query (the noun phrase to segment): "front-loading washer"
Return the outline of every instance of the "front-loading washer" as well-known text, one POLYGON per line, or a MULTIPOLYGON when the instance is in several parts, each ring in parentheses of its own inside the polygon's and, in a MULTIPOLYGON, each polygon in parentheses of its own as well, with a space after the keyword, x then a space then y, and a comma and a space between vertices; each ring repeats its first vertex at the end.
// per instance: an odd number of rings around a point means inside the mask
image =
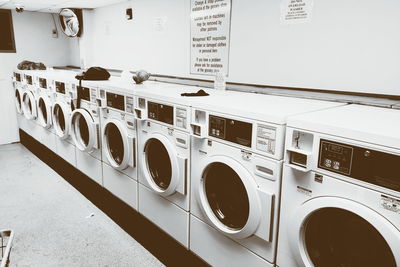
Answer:
POLYGON ((278 235, 278 224, 285 127, 287 117, 296 114, 334 107, 341 104, 329 102, 235 92, 224 92, 208 90, 209 96, 193 98, 191 124, 192 133, 191 186, 190 249, 211 265, 220 266, 274 266, 276 259, 276 246, 278 235))
POLYGON ((103 182, 103 187, 120 199, 136 210, 138 205, 137 194, 137 175, 136 152, 136 125, 133 108, 134 100, 133 91, 121 86, 115 86, 110 82, 101 82, 99 85, 99 94, 101 121, 102 156, 103 182))
POLYGON ((53 118, 52 114, 54 98, 54 92, 53 87, 54 83, 50 71, 46 70, 47 71, 42 70, 36 72, 36 77, 37 95, 38 93, 37 102, 37 122, 41 128, 39 126, 39 132, 38 141, 47 147, 54 152, 56 152, 56 137, 55 130, 53 126, 53 118))
POLYGON ((187 248, 189 244, 190 177, 190 110, 189 99, 181 96, 182 92, 188 92, 180 85, 154 83, 143 91, 139 86, 135 94, 135 109, 138 121, 138 163, 139 199, 139 212, 187 248))
POLYGON ((102 176, 102 157, 100 131, 100 112, 97 100, 98 98, 98 91, 97 87, 77 86, 77 100, 75 109, 71 112, 71 129, 70 133, 76 147, 76 167, 82 172, 100 185, 103 185, 102 176))
POLYGON ((383 266, 388 267, 400 266, 400 127, 400 110, 357 105, 349 105, 341 107, 293 117, 289 119, 287 124, 285 166, 283 173, 281 214, 278 247, 277 265, 282 267, 309 266, 383 266))
POLYGON ((26 119, 24 116, 22 107, 23 103, 22 99, 25 91, 26 90, 26 86, 23 81, 23 75, 22 71, 18 70, 14 70, 12 79, 13 83, 14 93, 14 97, 17 117, 18 127, 25 132, 27 131, 26 123, 26 119))
POLYGON ((53 120, 53 125, 56 135, 56 153, 67 162, 76 168, 76 148, 70 133, 71 131, 70 118, 76 97, 76 93, 77 81, 74 77, 74 72, 58 71, 54 71, 53 75, 54 79, 52 80, 54 84, 52 85, 54 89, 54 103, 52 112, 53 120))
POLYGON ((25 85, 25 90, 22 96, 22 109, 25 119, 26 119, 25 124, 25 132, 36 140, 40 139, 41 132, 38 124, 37 117, 38 113, 37 106, 38 95, 39 97, 38 88, 36 82, 36 71, 30 70, 24 70, 23 73, 24 75, 23 82, 25 85))

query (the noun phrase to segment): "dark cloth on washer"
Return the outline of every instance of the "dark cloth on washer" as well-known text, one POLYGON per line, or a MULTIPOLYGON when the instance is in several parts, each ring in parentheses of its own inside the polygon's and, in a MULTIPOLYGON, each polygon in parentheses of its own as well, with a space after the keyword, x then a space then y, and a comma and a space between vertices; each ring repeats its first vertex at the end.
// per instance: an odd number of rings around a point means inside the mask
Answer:
POLYGON ((190 97, 194 96, 198 97, 196 96, 208 96, 209 94, 203 90, 202 89, 197 92, 195 93, 182 93, 181 96, 190 96, 190 97))

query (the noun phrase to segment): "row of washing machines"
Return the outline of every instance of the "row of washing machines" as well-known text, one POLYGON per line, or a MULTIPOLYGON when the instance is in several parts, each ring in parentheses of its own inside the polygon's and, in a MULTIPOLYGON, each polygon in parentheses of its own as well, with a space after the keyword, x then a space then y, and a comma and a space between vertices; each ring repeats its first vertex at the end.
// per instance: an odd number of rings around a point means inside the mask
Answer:
POLYGON ((217 266, 400 266, 400 110, 341 103, 207 89, 208 96, 197 96, 198 87, 147 81, 142 85, 135 85, 112 76, 109 81, 83 81, 80 86, 73 71, 48 70, 44 71, 14 71, 15 98, 20 128, 48 147, 61 157, 147 218, 208 263, 217 266))

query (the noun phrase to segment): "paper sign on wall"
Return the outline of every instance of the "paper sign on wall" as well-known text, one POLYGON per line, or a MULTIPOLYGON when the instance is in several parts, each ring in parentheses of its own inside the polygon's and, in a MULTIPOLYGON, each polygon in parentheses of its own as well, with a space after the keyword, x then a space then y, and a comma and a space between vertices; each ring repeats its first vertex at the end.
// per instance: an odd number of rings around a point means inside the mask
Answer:
POLYGON ((191 0, 191 74, 214 75, 219 72, 228 75, 229 51, 230 30, 231 10, 231 0, 191 0))
POLYGON ((285 24, 293 24, 309 22, 311 19, 313 4, 313 0, 281 0, 281 22, 285 24))

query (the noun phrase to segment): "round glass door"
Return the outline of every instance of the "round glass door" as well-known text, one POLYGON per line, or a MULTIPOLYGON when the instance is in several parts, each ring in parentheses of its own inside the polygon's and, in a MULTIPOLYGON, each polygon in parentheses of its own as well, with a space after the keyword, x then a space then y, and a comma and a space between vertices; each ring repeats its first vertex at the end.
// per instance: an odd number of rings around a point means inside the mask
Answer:
POLYGON ((307 219, 304 224, 304 245, 310 261, 316 266, 336 267, 337 266, 349 266, 362 267, 375 266, 396 267, 396 262, 393 253, 385 239, 382 236, 369 222, 352 212, 338 208, 322 208, 312 213, 307 219))
POLYGON ((166 190, 170 186, 172 178, 172 166, 170 157, 168 152, 166 148, 161 141, 155 138, 150 138, 147 142, 145 148, 147 170, 149 174, 154 183, 162 190, 166 190))
POLYGON ((54 124, 57 135, 63 139, 67 138, 68 134, 68 127, 66 119, 67 114, 64 112, 66 112, 61 105, 62 104, 56 103, 54 106, 53 112, 54 124))
POLYGON ((47 125, 48 121, 47 108, 46 104, 43 98, 40 98, 38 103, 39 111, 39 117, 44 124, 47 125))
POLYGON ((78 130, 77 131, 77 135, 78 139, 84 147, 88 146, 89 142, 89 129, 88 124, 82 115, 78 115, 77 124, 77 129, 80 129, 78 130))
POLYGON ((97 127, 93 118, 89 111, 85 109, 75 109, 71 115, 71 125, 72 129, 71 131, 71 135, 78 149, 85 152, 90 152, 96 146, 97 140, 97 127))
POLYGON ((20 113, 21 113, 22 109, 21 102, 21 97, 20 92, 17 88, 17 90, 15 90, 15 97, 17 112, 20 113))
POLYGON ((50 106, 49 101, 45 101, 47 100, 42 96, 40 96, 38 102, 38 118, 40 125, 46 128, 50 127, 51 123, 51 110, 50 106))
POLYGON ((120 166, 123 162, 125 155, 124 142, 123 137, 121 132, 115 123, 108 123, 105 128, 105 133, 107 152, 109 156, 109 160, 111 159, 114 163, 116 166, 120 166))
POLYGON ((220 162, 217 162, 209 164, 203 176, 204 182, 204 188, 203 188, 208 204, 215 217, 224 225, 228 228, 234 230, 241 230, 246 224, 249 218, 249 213, 250 207, 248 194, 241 178, 232 168, 225 164, 220 162))
POLYGON ((29 120, 33 119, 34 117, 34 112, 33 108, 34 108, 30 94, 27 92, 25 92, 22 99, 22 105, 25 117, 29 120))

